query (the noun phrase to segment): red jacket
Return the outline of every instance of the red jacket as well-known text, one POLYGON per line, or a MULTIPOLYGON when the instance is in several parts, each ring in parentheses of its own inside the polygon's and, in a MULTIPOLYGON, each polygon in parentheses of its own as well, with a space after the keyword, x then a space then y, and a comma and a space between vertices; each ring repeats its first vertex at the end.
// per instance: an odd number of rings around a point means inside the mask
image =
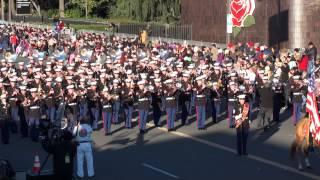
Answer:
POLYGON ((303 55, 299 63, 299 70, 302 71, 307 71, 308 67, 308 56, 304 55, 303 55))

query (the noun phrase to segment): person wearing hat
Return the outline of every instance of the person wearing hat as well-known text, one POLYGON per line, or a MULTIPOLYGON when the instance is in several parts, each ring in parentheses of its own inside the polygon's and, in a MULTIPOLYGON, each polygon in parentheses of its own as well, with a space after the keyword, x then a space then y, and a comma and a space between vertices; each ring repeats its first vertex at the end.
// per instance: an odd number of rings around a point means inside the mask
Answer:
POLYGON ((182 125, 189 124, 188 119, 188 117, 191 113, 191 98, 193 93, 192 88, 192 86, 190 82, 191 80, 190 74, 188 73, 183 73, 183 76, 181 84, 182 86, 180 89, 180 97, 179 97, 181 104, 181 108, 182 112, 181 113, 181 120, 182 125))
POLYGON ((37 89, 35 88, 30 88, 31 96, 29 99, 29 109, 30 111, 29 116, 29 120, 30 134, 32 140, 34 141, 38 141, 39 135, 39 134, 40 114, 40 100, 37 93, 37 89))
POLYGON ((228 89, 228 96, 227 94, 228 100, 228 120, 229 128, 234 128, 235 126, 234 115, 235 117, 234 111, 235 113, 235 107, 237 100, 238 92, 239 90, 236 83, 234 81, 230 81, 228 89))
POLYGON ((196 78, 196 84, 193 89, 195 93, 195 100, 196 112, 197 126, 199 130, 203 130, 205 129, 206 111, 206 89, 207 87, 205 86, 204 79, 205 78, 203 75, 196 78))
POLYGON ((102 113, 103 125, 105 133, 106 137, 107 136, 112 134, 111 128, 112 114, 113 96, 109 93, 109 90, 106 86, 101 93, 101 97, 102 113))
POLYGON ((176 113, 177 99, 179 95, 176 85, 173 84, 173 80, 171 79, 169 79, 165 81, 164 94, 166 102, 165 101, 167 120, 167 127, 168 131, 170 131, 174 130, 174 124, 176 116, 176 113))
POLYGON ((57 108, 56 112, 56 116, 55 118, 57 123, 60 123, 62 120, 64 113, 65 108, 64 97, 64 93, 63 89, 62 84, 63 79, 61 77, 57 77, 55 80, 55 83, 53 87, 53 95, 55 103, 55 105, 57 108))
POLYGON ((151 94, 152 98, 152 101, 151 106, 152 104, 153 113, 154 123, 156 127, 159 127, 160 125, 161 112, 162 102, 163 92, 161 79, 159 78, 155 79, 154 80, 154 89, 151 94))
POLYGON ((293 111, 292 120, 294 125, 296 125, 300 119, 301 117, 301 113, 303 101, 303 92, 306 91, 306 87, 305 83, 301 80, 299 75, 295 75, 293 78, 293 82, 291 85, 290 92, 291 90, 292 96, 293 111))
POLYGON ((0 98, 1 98, 0 107, 0 124, 1 136, 1 140, 3 144, 9 144, 9 139, 10 135, 9 128, 9 117, 10 119, 9 110, 9 105, 8 101, 7 96, 6 94, 2 94, 0 98))
POLYGON ((90 86, 87 91, 88 103, 88 109, 92 116, 91 117, 93 118, 92 125, 93 130, 97 130, 98 126, 98 122, 100 117, 99 118, 99 113, 100 109, 99 108, 100 104, 98 91, 97 88, 97 83, 96 81, 92 81, 91 83, 90 81, 90 86))
POLYGON ((46 81, 45 86, 43 88, 43 94, 45 98, 44 99, 46 107, 47 107, 46 112, 47 117, 49 117, 50 122, 53 123, 55 122, 55 116, 56 110, 55 103, 53 95, 54 91, 52 85, 52 78, 48 78, 44 81, 46 81))
POLYGON ((150 95, 151 97, 150 91, 146 88, 145 87, 145 81, 140 81, 137 83, 139 88, 136 92, 136 96, 138 97, 138 104, 139 120, 139 124, 140 134, 142 134, 146 133, 146 126, 149 109, 150 103, 150 95))
POLYGON ((237 152, 239 156, 243 156, 241 155, 247 156, 247 142, 250 124, 249 121, 249 114, 250 108, 245 94, 241 94, 237 97, 238 99, 238 104, 236 109, 235 110, 235 125, 237 137, 237 152))
POLYGON ((18 129, 19 129, 18 127, 20 123, 19 122, 18 110, 17 101, 18 89, 16 84, 17 79, 14 75, 14 77, 10 78, 10 85, 7 89, 9 99, 10 109, 10 129, 12 133, 17 133, 18 129))
POLYGON ((20 124, 20 129, 22 137, 27 137, 28 135, 28 124, 27 119, 28 121, 27 110, 29 108, 25 107, 25 103, 26 103, 28 99, 27 98, 27 87, 25 86, 20 86, 19 89, 20 90, 17 96, 18 116, 19 116, 20 124))
POLYGON ((113 98, 113 105, 112 107, 113 109, 112 114, 113 112, 112 119, 112 123, 117 124, 119 123, 119 116, 121 105, 122 98, 121 93, 121 83, 118 79, 118 78, 113 80, 113 83, 111 91, 110 91, 113 98))
POLYGON ((132 80, 130 79, 126 79, 125 81, 125 85, 121 93, 121 95, 123 99, 123 106, 125 114, 125 127, 128 128, 132 128, 132 117, 134 102, 134 84, 132 80))
POLYGON ((273 121, 277 123, 281 122, 280 121, 280 112, 282 104, 284 104, 284 95, 283 93, 284 91, 282 83, 279 81, 278 76, 275 76, 272 83, 273 97, 273 121))
POLYGON ((258 117, 258 127, 259 129, 263 129, 265 131, 270 128, 272 116, 273 114, 273 101, 272 96, 273 98, 273 93, 271 83, 267 75, 266 74, 263 78, 263 83, 258 89, 258 90, 260 97, 260 109, 258 117))
POLYGON ((75 89, 74 85, 69 85, 65 88, 67 89, 67 93, 65 97, 66 109, 68 112, 69 117, 66 118, 68 119, 67 126, 68 130, 72 131, 72 130, 76 125, 78 121, 79 108, 78 103, 78 94, 75 90, 74 87, 75 89))
POLYGON ((213 82, 212 84, 212 88, 210 88, 210 97, 211 111, 212 119, 213 123, 217 123, 220 116, 221 103, 221 99, 223 94, 222 85, 217 82, 213 82))

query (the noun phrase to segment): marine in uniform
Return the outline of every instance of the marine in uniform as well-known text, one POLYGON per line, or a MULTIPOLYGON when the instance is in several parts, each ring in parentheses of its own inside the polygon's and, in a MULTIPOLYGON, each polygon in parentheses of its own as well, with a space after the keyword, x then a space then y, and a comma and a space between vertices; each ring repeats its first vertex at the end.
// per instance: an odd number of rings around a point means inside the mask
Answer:
POLYGON ((182 81, 181 85, 182 85, 181 89, 180 98, 179 97, 181 104, 181 108, 182 112, 181 113, 181 117, 182 125, 189 124, 188 119, 188 117, 191 112, 191 97, 193 92, 192 91, 192 86, 190 82, 190 73, 184 72, 183 75, 182 81))
POLYGON ((147 83, 143 80, 137 83, 139 88, 137 92, 136 91, 136 95, 138 99, 138 104, 139 120, 139 124, 140 134, 146 133, 146 126, 147 120, 150 104, 150 97, 151 95, 149 91, 145 88, 145 83, 147 83))
POLYGON ((155 82, 154 86, 154 90, 153 90, 151 95, 152 97, 152 101, 151 106, 152 104, 153 113, 154 123, 156 127, 160 126, 161 110, 162 102, 161 98, 163 95, 161 80, 162 79, 155 79, 154 82, 155 82))
POLYGON ((273 80, 273 84, 272 88, 274 92, 273 99, 273 121, 276 121, 274 122, 279 123, 280 121, 280 113, 282 101, 284 101, 284 98, 283 93, 284 93, 282 84, 280 83, 278 78, 274 78, 273 80))
POLYGON ((234 119, 234 115, 235 107, 237 99, 238 93, 238 89, 235 83, 235 82, 232 81, 229 83, 230 87, 229 85, 228 96, 228 118, 229 128, 234 128, 235 124, 234 119))
POLYGON ((125 82, 125 86, 123 90, 121 95, 123 98, 123 106, 125 114, 125 127, 128 128, 132 128, 132 117, 134 102, 134 84, 132 80, 130 79, 126 79, 125 82))
POLYGON ((30 108, 29 118, 30 136, 33 141, 38 141, 39 136, 39 132, 40 116, 41 116, 40 111, 40 100, 37 93, 37 89, 35 88, 30 88, 31 96, 29 100, 29 110, 30 108))
POLYGON ((166 107, 167 123, 167 127, 168 131, 170 131, 174 130, 174 124, 176 117, 176 113, 177 99, 178 95, 179 95, 176 87, 173 83, 173 79, 169 79, 164 82, 166 86, 164 91, 164 95, 166 99, 166 107))
POLYGON ((97 90, 97 83, 96 81, 92 81, 91 83, 90 81, 90 87, 87 91, 88 103, 88 108, 90 111, 93 119, 92 124, 92 126, 93 130, 97 130, 98 126, 99 116, 100 113, 98 112, 100 111, 99 106, 100 101, 98 100, 99 96, 97 90))
POLYGON ((247 142, 249 131, 249 126, 250 128, 248 113, 249 115, 249 104, 246 100, 246 95, 244 94, 242 94, 238 96, 239 102, 236 102, 239 104, 236 106, 235 117, 235 125, 237 136, 237 152, 239 156, 244 155, 246 156, 247 154, 247 142))
POLYGON ((302 94, 303 96, 302 91, 304 87, 304 85, 302 81, 301 82, 300 77, 299 75, 295 75, 294 77, 293 75, 293 82, 290 89, 292 93, 293 112, 292 119, 294 125, 296 125, 300 119, 301 118, 302 102, 303 104, 302 94))
POLYGON ((196 94, 196 101, 195 99, 196 110, 197 126, 199 130, 203 130, 205 129, 206 111, 206 95, 205 93, 206 87, 203 81, 206 78, 204 77, 206 76, 202 75, 196 78, 196 86, 194 87, 194 91, 196 94))
POLYGON ((1 136, 1 140, 3 144, 9 144, 9 138, 10 134, 9 129, 9 105, 7 101, 7 96, 6 94, 2 94, 0 98, 1 98, 0 111, 0 124, 1 136))
POLYGON ((111 131, 112 113, 113 97, 113 96, 109 94, 109 90, 106 86, 102 91, 101 96, 102 112, 103 124, 105 132, 105 135, 111 135, 112 132, 111 131))
POLYGON ((113 89, 111 89, 111 93, 113 97, 113 109, 112 114, 113 112, 112 119, 112 123, 117 124, 119 123, 119 116, 121 105, 121 92, 120 81, 118 79, 114 79, 113 82, 113 89))

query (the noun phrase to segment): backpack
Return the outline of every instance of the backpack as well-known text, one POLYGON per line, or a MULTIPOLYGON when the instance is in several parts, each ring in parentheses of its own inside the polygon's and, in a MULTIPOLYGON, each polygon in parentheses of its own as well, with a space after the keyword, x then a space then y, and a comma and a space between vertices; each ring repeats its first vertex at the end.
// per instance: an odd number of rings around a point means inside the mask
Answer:
POLYGON ((15 171, 14 171, 12 166, 8 160, 0 159, 0 178, 11 178, 15 177, 15 173, 16 175, 15 171))

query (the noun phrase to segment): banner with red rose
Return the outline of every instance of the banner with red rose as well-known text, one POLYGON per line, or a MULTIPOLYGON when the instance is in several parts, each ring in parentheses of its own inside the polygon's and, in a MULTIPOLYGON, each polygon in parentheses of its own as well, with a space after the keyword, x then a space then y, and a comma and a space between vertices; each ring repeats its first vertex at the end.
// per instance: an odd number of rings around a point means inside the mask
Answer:
POLYGON ((232 17, 233 29, 234 36, 237 36, 240 32, 242 27, 249 27, 255 24, 255 19, 253 15, 253 13, 255 9, 255 0, 231 0, 230 9, 232 17))

